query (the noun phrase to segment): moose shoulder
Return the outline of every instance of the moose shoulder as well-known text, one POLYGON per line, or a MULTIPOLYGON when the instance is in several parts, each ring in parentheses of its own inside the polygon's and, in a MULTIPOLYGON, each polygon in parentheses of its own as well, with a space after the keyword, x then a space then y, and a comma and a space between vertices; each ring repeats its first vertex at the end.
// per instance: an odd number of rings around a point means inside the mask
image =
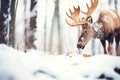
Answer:
POLYGON ((110 9, 108 10, 103 10, 100 14, 98 20, 98 22, 103 24, 103 27, 105 31, 104 30, 105 34, 104 33, 105 37, 107 37, 109 33, 113 33, 118 29, 120 28, 120 18, 118 14, 115 10, 110 9))
POLYGON ((72 12, 69 8, 71 15, 72 16, 70 16, 66 13, 68 17, 69 17, 73 20, 73 23, 69 23, 66 19, 66 23, 67 21, 68 25, 73 26, 79 26, 81 25, 82 27, 81 34, 78 41, 77 47, 80 48, 84 48, 87 43, 92 39, 90 38, 96 38, 100 39, 101 42, 104 49, 104 53, 107 54, 107 53, 111 55, 112 55, 113 51, 112 45, 113 43, 114 38, 115 38, 116 46, 116 54, 117 56, 120 55, 119 53, 119 49, 120 33, 120 17, 118 13, 114 10, 110 9, 109 10, 105 10, 101 11, 98 17, 98 20, 95 22, 93 22, 91 15, 92 13, 96 8, 98 4, 98 0, 94 0, 94 2, 91 0, 91 4, 92 4, 90 8, 88 5, 89 4, 86 4, 88 9, 88 12, 84 13, 86 12, 81 11, 80 12, 80 7, 76 8, 74 6, 74 12, 72 12), (82 13, 87 15, 87 17, 82 20, 81 21, 79 17, 80 13, 81 12, 82 12, 82 13), (108 47, 106 50, 106 39, 108 42, 108 47))

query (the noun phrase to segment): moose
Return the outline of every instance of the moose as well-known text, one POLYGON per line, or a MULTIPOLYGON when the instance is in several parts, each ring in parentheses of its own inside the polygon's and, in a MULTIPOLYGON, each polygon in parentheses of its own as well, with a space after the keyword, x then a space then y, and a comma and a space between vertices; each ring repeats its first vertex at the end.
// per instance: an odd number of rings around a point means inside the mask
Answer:
POLYGON ((81 32, 81 34, 78 41, 77 46, 78 50, 79 48, 84 49, 85 45, 93 38, 94 39, 98 38, 102 44, 104 52, 104 54, 108 54, 113 55, 113 45, 112 47, 113 43, 115 37, 116 48, 115 46, 116 54, 116 56, 120 56, 119 48, 120 36, 120 17, 119 15, 114 9, 102 10, 99 14, 97 21, 93 22, 93 20, 91 16, 91 15, 95 9, 96 9, 98 4, 98 0, 94 0, 94 1, 91 0, 91 8, 86 2, 87 10, 89 11, 85 12, 84 12, 80 10, 80 6, 79 5, 76 9, 73 5, 74 10, 73 12, 69 9, 71 15, 68 15, 67 11, 66 14, 72 21, 73 22, 70 22, 66 19, 65 19, 67 24, 72 27, 81 26, 82 28, 80 32, 81 32), (80 13, 84 14, 88 17, 80 19, 80 13), (108 47, 106 50, 106 41, 108 41, 108 47))

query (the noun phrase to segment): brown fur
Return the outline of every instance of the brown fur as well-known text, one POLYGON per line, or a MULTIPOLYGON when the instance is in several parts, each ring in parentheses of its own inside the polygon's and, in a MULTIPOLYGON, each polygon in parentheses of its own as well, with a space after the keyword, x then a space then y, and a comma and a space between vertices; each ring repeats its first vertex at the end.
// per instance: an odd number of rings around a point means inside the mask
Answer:
POLYGON ((114 30, 120 28, 120 19, 118 13, 114 10, 110 9, 112 10, 105 10, 100 13, 98 21, 102 23, 105 31, 106 33, 105 32, 106 35, 104 36, 108 36, 108 34, 112 32, 113 34, 114 32, 114 30), (114 16, 113 17, 113 15, 114 15, 114 16))
MULTIPOLYGON (((102 29, 105 30, 101 33, 103 33, 103 36, 98 39, 100 39, 103 46, 104 52, 106 55, 107 53, 111 55, 113 54, 113 51, 112 47, 113 41, 115 36, 116 48, 116 54, 117 56, 120 55, 119 50, 120 32, 120 18, 118 14, 115 10, 109 9, 111 10, 105 10, 101 12, 98 18, 98 19, 99 20, 94 23, 100 24, 102 24, 102 29), (106 50, 106 39, 108 42, 108 50, 106 50)), ((77 47, 80 48, 84 48, 84 46, 88 43, 90 39, 96 37, 96 33, 93 27, 95 24, 93 23, 88 23, 90 24, 84 24, 82 25, 83 29, 82 27, 81 35, 78 41, 77 47)))

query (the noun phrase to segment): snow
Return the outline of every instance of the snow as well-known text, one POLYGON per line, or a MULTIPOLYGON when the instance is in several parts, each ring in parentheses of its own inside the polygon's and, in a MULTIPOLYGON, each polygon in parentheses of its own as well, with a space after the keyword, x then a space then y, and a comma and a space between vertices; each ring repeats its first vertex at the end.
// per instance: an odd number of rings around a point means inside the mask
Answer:
POLYGON ((64 55, 51 55, 48 53, 40 52, 33 50, 31 50, 26 53, 19 51, 5 45, 1 44, 0 47, 0 80, 119 80, 120 78, 120 57, 107 55, 102 55, 104 54, 88 57, 83 57, 82 55, 76 54, 72 54, 71 57, 64 55), (115 70, 116 68, 117 70, 117 71, 115 70))

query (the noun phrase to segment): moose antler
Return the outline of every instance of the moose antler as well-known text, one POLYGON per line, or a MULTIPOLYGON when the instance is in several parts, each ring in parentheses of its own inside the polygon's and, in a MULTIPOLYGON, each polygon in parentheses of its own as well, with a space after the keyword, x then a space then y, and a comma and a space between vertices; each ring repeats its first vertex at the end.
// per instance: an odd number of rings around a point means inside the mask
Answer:
POLYGON ((74 12, 72 12, 69 8, 69 10, 71 14, 71 16, 67 14, 69 13, 66 13, 67 16, 72 19, 73 23, 68 22, 68 21, 69 20, 65 19, 67 24, 71 26, 79 26, 86 23, 87 21, 86 20, 92 13, 96 8, 98 4, 98 0, 94 0, 94 2, 91 0, 91 6, 90 8, 86 2, 86 5, 88 9, 88 11, 87 12, 80 11, 80 7, 78 5, 78 8, 75 8, 73 5, 74 9, 74 12), (87 15, 88 16, 84 19, 82 20, 81 21, 79 17, 80 13, 80 12, 82 12, 82 13, 87 15))
POLYGON ((90 8, 86 2, 86 4, 88 11, 86 13, 82 11, 80 11, 88 16, 86 17, 90 16, 91 16, 91 15, 96 8, 98 4, 98 0, 94 0, 94 2, 91 0, 91 6, 90 8))
POLYGON ((66 13, 66 15, 73 20, 73 23, 70 23, 66 20, 68 19, 65 19, 67 24, 71 26, 78 26, 85 23, 84 19, 82 22, 79 17, 80 13, 80 7, 78 5, 78 8, 75 8, 73 5, 74 9, 74 12, 72 12, 69 8, 69 10, 71 14, 71 16, 67 14, 69 13, 66 13))

